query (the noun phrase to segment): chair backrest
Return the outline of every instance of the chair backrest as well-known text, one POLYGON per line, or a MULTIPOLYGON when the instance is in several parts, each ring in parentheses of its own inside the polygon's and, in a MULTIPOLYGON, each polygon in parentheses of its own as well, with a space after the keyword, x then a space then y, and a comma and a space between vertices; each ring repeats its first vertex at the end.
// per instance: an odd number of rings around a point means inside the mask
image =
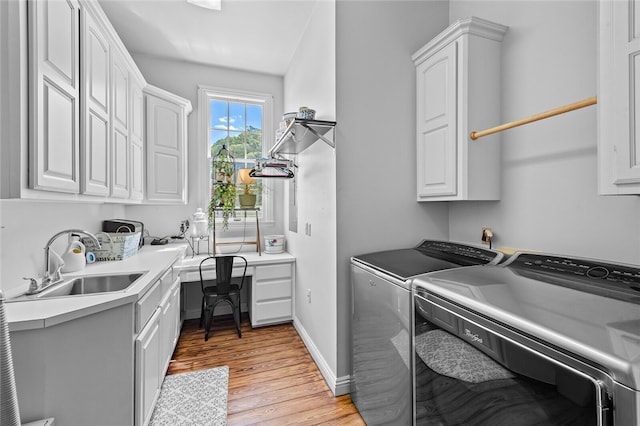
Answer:
POLYGON ((248 263, 245 257, 236 255, 231 255, 229 256, 211 256, 202 260, 199 267, 201 287, 203 292, 205 287, 202 271, 203 271, 203 265, 206 261, 215 260, 216 274, 216 285, 218 294, 228 294, 230 290, 234 263, 235 259, 238 259, 244 262, 244 267, 239 288, 242 289, 246 275, 248 263))

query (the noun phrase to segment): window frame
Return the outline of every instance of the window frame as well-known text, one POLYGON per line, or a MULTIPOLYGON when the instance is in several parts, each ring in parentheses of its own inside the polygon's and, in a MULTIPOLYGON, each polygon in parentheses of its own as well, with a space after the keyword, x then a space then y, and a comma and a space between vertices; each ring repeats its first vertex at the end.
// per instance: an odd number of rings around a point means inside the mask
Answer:
MULTIPOLYGON (((210 177, 211 157, 209 136, 210 122, 209 100, 243 103, 257 103, 262 105, 262 156, 266 157, 269 150, 274 144, 273 115, 273 94, 243 91, 211 86, 198 85, 198 139, 197 150, 198 178, 198 204, 206 211, 210 198, 210 177)), ((262 202, 260 222, 266 224, 275 224, 274 211, 274 184, 271 179, 263 179, 262 184, 262 202)), ((229 230, 244 226, 244 220, 237 221, 229 220, 229 230)), ((222 219, 216 219, 216 226, 222 223, 222 219)))

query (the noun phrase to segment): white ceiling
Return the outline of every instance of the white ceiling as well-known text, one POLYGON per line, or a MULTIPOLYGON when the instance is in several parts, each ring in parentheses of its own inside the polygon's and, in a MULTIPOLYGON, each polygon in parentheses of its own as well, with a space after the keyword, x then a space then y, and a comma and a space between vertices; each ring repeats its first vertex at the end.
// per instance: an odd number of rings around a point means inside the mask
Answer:
POLYGON ((222 0, 222 11, 216 11, 198 7, 181 0, 100 0, 99 2, 129 51, 133 53, 142 53, 174 59, 278 75, 284 75, 306 27, 316 0, 222 0))

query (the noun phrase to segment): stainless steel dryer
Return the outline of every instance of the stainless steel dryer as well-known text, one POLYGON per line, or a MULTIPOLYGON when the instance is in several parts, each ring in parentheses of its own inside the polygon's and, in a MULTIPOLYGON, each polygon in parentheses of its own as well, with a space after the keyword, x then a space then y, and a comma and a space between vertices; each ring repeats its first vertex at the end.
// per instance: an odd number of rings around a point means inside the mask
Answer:
POLYGON ((492 264, 499 262, 503 255, 495 251, 468 245, 444 241, 424 240, 417 247, 377 252, 356 256, 351 259, 352 293, 352 369, 351 398, 369 426, 385 424, 394 425, 412 425, 412 358, 411 335, 412 300, 409 282, 410 277, 428 272, 474 265, 492 264))
POLYGON ((414 320, 415 416, 417 425, 599 425, 632 426, 640 424, 640 266, 615 264, 589 259, 544 254, 518 253, 499 266, 465 268, 423 275, 412 279, 415 302, 414 320))

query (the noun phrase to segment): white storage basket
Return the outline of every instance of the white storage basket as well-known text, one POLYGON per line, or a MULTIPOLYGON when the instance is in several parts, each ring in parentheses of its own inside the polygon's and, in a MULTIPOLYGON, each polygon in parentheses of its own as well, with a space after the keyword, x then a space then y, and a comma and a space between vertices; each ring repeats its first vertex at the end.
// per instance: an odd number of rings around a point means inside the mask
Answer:
POLYGON ((97 248, 93 241, 86 237, 82 237, 82 242, 85 246, 87 252, 93 252, 97 261, 110 261, 123 260, 136 254, 139 248, 139 243, 141 236, 141 232, 125 233, 112 233, 98 232, 96 236, 102 248, 97 248))
POLYGON ((279 253, 283 253, 284 251, 285 238, 284 235, 266 235, 264 238, 264 252, 267 253, 274 254, 279 253))

